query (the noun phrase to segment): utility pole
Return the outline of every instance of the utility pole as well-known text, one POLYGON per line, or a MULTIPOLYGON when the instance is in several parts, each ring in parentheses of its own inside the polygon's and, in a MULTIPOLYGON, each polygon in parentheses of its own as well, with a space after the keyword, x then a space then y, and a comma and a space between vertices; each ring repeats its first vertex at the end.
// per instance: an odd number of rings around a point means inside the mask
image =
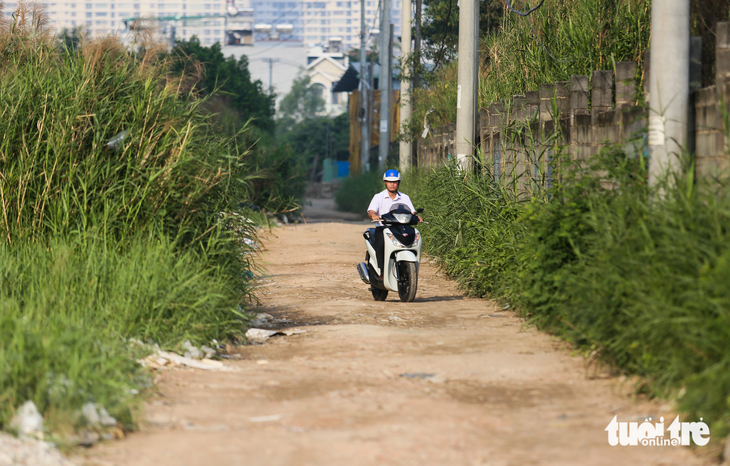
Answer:
MULTIPOLYGON (((392 65, 394 55, 393 51, 394 45, 394 24, 391 23, 389 30, 389 40, 388 57, 388 61, 390 68, 392 65)), ((391 71, 388 76, 388 92, 392 95, 393 86, 392 73, 392 67, 391 71)))
POLYGON ((273 65, 274 63, 279 61, 279 59, 268 58, 264 58, 261 60, 269 62, 269 93, 273 95, 273 85, 272 81, 273 73, 273 65))
POLYGON ((456 142, 456 155, 459 166, 462 170, 466 170, 470 167, 476 130, 475 125, 477 110, 478 82, 479 0, 460 0, 459 22, 457 103, 456 142))
POLYGON ((391 74, 391 60, 389 55, 390 47, 390 0, 382 0, 381 23, 380 34, 381 38, 380 43, 380 78, 379 82, 380 92, 380 102, 379 151, 378 167, 381 172, 384 170, 386 163, 389 150, 390 136, 390 93, 389 86, 391 74))
POLYGON ((420 88, 420 80, 419 71, 421 60, 421 34, 422 0, 416 0, 415 15, 415 29, 414 52, 414 63, 413 88, 420 88))
MULTIPOLYGON (((413 68, 412 85, 412 89, 420 89, 420 76, 421 54, 421 30, 422 0, 416 0, 415 13, 415 31, 413 68)), ((418 164, 418 136, 412 141, 412 163, 416 165, 418 164)))
POLYGON ((690 0, 653 0, 651 18, 650 71, 650 109, 648 139, 650 152, 649 167, 649 184, 654 185, 666 175, 678 172, 680 168, 679 157, 682 151, 687 149, 689 102, 689 55, 690 41, 689 22, 690 0))
MULTIPOLYGON (((411 76, 410 67, 404 66, 405 62, 410 59, 411 47, 411 0, 402 0, 401 51, 401 65, 403 69, 400 84, 401 111, 400 116, 400 126, 401 132, 405 132, 407 125, 410 121, 412 112, 410 91, 411 81, 411 76)), ((410 167, 412 147, 411 141, 400 141, 399 164, 401 170, 406 170, 410 167)))
MULTIPOLYGON (((375 85, 374 80, 375 60, 374 53, 371 53, 370 59, 368 76, 369 80, 369 86, 370 92, 368 96, 368 109, 367 118, 368 140, 370 143, 372 140, 373 116, 375 103, 374 94, 375 85)), ((370 170, 370 146, 367 156, 367 164, 368 170, 370 170)))
POLYGON ((360 63, 360 87, 361 91, 360 95, 361 103, 361 135, 360 154, 361 170, 363 173, 369 170, 369 128, 367 124, 369 120, 367 113, 367 98, 368 92, 365 72, 367 67, 366 58, 366 47, 367 41, 365 0, 361 0, 361 20, 360 63))

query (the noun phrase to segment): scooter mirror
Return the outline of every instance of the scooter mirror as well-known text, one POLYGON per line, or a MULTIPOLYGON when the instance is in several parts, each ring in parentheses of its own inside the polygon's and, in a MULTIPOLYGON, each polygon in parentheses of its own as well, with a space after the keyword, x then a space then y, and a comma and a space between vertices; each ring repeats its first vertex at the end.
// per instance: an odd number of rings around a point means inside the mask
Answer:
POLYGON ((424 212, 424 208, 418 208, 417 210, 416 208, 416 213, 418 213, 419 214, 424 212))

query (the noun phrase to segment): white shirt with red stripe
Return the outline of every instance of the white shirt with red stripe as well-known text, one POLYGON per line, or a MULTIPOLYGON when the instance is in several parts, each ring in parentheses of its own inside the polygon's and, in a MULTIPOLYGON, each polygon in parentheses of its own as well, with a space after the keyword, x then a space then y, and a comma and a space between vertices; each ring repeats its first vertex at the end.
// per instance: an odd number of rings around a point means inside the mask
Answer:
MULTIPOLYGON (((396 204, 404 204, 411 212, 415 214, 415 209, 408 195, 405 194, 398 191, 394 199, 391 198, 387 189, 379 193, 375 194, 368 207, 367 211, 374 211, 379 216, 391 211, 392 206, 396 204)), ((377 226, 383 226, 379 221, 377 226)))

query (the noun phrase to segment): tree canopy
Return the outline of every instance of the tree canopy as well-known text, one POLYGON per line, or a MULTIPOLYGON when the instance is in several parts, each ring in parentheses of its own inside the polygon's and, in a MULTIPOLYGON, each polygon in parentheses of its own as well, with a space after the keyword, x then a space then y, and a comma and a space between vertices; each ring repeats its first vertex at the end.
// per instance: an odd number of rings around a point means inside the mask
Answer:
POLYGON ((295 122, 300 122, 309 118, 314 118, 324 111, 325 107, 325 102, 318 90, 313 87, 309 76, 305 75, 301 75, 294 80, 291 90, 282 100, 279 107, 279 112, 282 123, 288 126, 295 122))
MULTIPOLYGON (((421 32, 424 43, 424 58, 433 60, 437 67, 455 58, 458 47, 458 31, 459 15, 458 0, 424 0, 424 11, 421 23, 421 32)), ((495 32, 503 13, 503 8, 501 0, 486 0, 480 3, 480 15, 479 28, 482 35, 495 32)))
POLYGON ((177 43, 172 53, 181 58, 178 67, 189 71, 196 66, 196 61, 203 65, 204 69, 194 87, 197 91, 207 95, 213 93, 226 103, 228 107, 236 112, 243 122, 253 119, 252 124, 257 127, 268 132, 274 132, 275 95, 265 92, 261 80, 251 80, 248 58, 243 54, 237 61, 233 56, 224 57, 219 43, 209 47, 202 46, 197 38, 193 37, 188 41, 182 41, 177 43))
POLYGON ((277 140, 291 150, 308 168, 314 174, 312 178, 316 179, 325 157, 336 160, 347 160, 349 156, 349 117, 347 113, 334 117, 321 114, 325 108, 325 102, 317 89, 313 87, 309 76, 303 75, 295 79, 291 91, 282 99, 279 109, 279 118, 277 122, 277 140))

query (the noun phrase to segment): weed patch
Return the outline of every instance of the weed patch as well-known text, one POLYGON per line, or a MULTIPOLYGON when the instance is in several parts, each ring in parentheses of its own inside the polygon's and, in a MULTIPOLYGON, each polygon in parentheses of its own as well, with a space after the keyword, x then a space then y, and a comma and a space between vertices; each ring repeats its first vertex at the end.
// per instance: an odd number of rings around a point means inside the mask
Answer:
POLYGON ((411 174, 422 179, 412 196, 415 202, 426 207, 429 224, 422 227, 427 251, 437 257, 443 269, 471 294, 498 299, 509 303, 538 327, 565 338, 587 352, 597 351, 601 358, 625 373, 641 375, 644 392, 673 399, 689 416, 709 420, 718 439, 730 430, 730 338, 728 322, 730 306, 730 290, 726 285, 730 252, 730 197, 709 187, 690 183, 680 176, 661 186, 663 195, 646 185, 647 174, 643 158, 627 158, 619 149, 605 150, 592 166, 567 170, 564 181, 550 191, 524 201, 505 191, 487 172, 465 175, 450 165, 427 173, 411 174))

